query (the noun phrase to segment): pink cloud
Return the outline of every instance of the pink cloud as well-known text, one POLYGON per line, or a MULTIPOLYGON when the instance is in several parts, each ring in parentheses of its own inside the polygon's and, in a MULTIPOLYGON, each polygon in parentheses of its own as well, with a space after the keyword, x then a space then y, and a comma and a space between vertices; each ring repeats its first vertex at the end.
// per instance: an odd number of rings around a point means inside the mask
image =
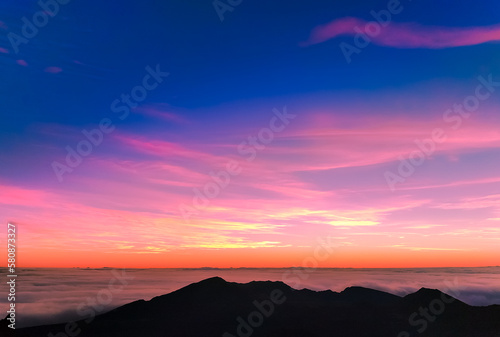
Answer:
POLYGON ((228 158, 220 155, 210 153, 203 150, 203 146, 199 145, 191 148, 179 143, 175 143, 161 140, 151 139, 143 137, 137 137, 119 134, 114 138, 129 149, 132 149, 140 153, 144 153, 153 155, 160 157, 164 160, 176 158, 180 160, 185 160, 184 164, 189 165, 193 168, 199 164, 209 165, 213 167, 218 167, 227 163, 228 158))
POLYGON ((186 123, 186 120, 182 117, 170 111, 171 109, 168 105, 164 104, 160 104, 153 106, 140 106, 135 109, 134 108, 134 112, 142 114, 146 116, 164 120, 169 122, 182 123, 186 123))
POLYGON ((477 150, 494 149, 500 147, 500 133, 490 126, 492 121, 486 120, 467 120, 457 133, 439 118, 422 120, 417 117, 411 118, 401 118, 376 122, 368 117, 363 117, 364 121, 353 118, 352 124, 356 128, 339 126, 337 121, 311 114, 306 129, 288 133, 287 137, 295 142, 293 147, 282 145, 277 141, 259 157, 259 163, 265 160, 267 165, 280 170, 289 172, 298 171, 317 171, 342 168, 349 168, 374 165, 395 161, 401 155, 406 155, 417 149, 415 140, 421 141, 430 137, 433 129, 442 127, 448 138, 444 143, 437 144, 432 157, 448 154, 455 156, 477 150))
POLYGON ((0 47, 0 53, 3 53, 8 54, 9 52, 6 48, 0 47))
POLYGON ((130 137, 130 136, 117 135, 115 138, 123 143, 127 146, 132 148, 138 151, 146 153, 160 155, 158 156, 168 155, 170 156, 179 154, 184 152, 184 148, 177 144, 169 142, 157 140, 147 140, 139 138, 130 137))
POLYGON ((17 63, 22 66, 28 66, 27 62, 24 60, 16 60, 17 63))
POLYGON ((402 23, 392 22, 384 27, 377 24, 381 31, 372 31, 365 20, 349 17, 345 17, 317 27, 312 32, 309 39, 304 45, 318 44, 342 35, 356 35, 358 29, 364 32, 368 31, 367 35, 373 43, 384 46, 388 46, 398 48, 426 48, 435 49, 474 45, 500 40, 500 25, 496 25, 481 27, 448 27, 424 26, 414 23, 402 23))
POLYGON ((54 74, 59 73, 63 71, 60 67, 50 66, 52 67, 47 67, 43 70, 48 73, 52 73, 54 74))
POLYGON ((46 201, 50 196, 51 197, 50 193, 38 190, 30 189, 25 189, 20 187, 5 185, 0 185, 0 189, 3 193, 0 193, 0 204, 9 205, 27 206, 38 207, 45 207, 50 204, 46 201))

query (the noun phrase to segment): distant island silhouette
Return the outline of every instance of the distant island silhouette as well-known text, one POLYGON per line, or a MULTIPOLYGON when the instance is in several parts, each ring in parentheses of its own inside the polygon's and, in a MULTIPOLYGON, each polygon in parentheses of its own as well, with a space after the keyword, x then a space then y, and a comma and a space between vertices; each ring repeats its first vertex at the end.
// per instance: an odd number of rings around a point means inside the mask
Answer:
POLYGON ((500 304, 481 307, 470 306, 438 290, 424 288, 403 297, 363 287, 350 287, 339 293, 331 291, 296 290, 282 282, 256 281, 243 284, 228 282, 219 277, 213 277, 187 286, 168 294, 155 297, 148 301, 138 300, 91 318, 82 316, 82 321, 17 329, 14 334, 12 329, 7 328, 8 320, 0 321, 0 335, 26 337, 177 337, 242 337, 259 336, 282 337, 317 337, 321 336, 356 337, 408 337, 412 336, 445 337, 500 337, 500 304))

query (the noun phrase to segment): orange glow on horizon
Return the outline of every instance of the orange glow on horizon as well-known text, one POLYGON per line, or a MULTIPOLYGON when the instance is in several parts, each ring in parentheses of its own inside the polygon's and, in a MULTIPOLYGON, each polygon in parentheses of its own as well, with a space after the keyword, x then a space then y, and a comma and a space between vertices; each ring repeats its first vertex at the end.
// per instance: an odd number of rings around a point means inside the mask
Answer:
POLYGON ((94 251, 90 252, 66 251, 62 253, 54 250, 39 250, 25 249, 19 257, 18 262, 18 267, 49 268, 63 268, 84 267, 99 268, 105 267, 128 268, 200 268, 204 267, 221 268, 277 268, 298 267, 321 268, 415 268, 438 267, 481 267, 498 265, 498 260, 494 256, 494 252, 458 252, 454 251, 442 252, 422 252, 387 249, 364 249, 359 251, 351 249, 338 249, 324 261, 315 257, 314 248, 305 247, 303 248, 274 248, 217 250, 207 249, 193 249, 181 250, 158 254, 110 253, 94 251))

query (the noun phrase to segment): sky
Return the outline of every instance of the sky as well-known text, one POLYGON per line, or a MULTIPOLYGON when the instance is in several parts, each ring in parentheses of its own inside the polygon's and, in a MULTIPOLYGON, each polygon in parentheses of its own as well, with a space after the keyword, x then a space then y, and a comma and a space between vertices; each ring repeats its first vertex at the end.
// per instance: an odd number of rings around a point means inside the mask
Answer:
POLYGON ((0 249, 6 248, 7 222, 17 225, 18 264, 27 267, 282 267, 316 264, 321 267, 446 267, 498 265, 500 253, 500 176, 498 169, 500 149, 500 4, 496 1, 339 1, 313 0, 305 2, 249 1, 189 1, 103 2, 7 0, 0 4, 0 220, 5 229, 0 234, 0 249))

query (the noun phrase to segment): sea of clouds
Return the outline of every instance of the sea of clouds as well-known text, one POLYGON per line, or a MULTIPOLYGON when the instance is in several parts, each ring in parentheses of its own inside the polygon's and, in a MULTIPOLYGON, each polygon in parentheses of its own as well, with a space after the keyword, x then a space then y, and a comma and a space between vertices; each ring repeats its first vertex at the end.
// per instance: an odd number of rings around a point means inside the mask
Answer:
MULTIPOLYGON (((500 303, 500 267, 484 267, 480 268, 430 268, 408 269, 222 269, 203 268, 199 269, 125 269, 114 271, 108 268, 96 269, 21 269, 18 274, 16 294, 17 328, 22 327, 56 323, 82 319, 76 309, 89 299, 95 299, 100 291, 108 289, 110 282, 118 272, 131 277, 121 291, 113 292, 110 303, 100 313, 130 302, 141 299, 148 300, 156 296, 168 293, 194 282, 215 276, 219 276, 230 282, 246 283, 255 280, 264 280, 283 281, 295 288, 308 288, 314 290, 330 289, 339 292, 350 286, 362 286, 380 290, 402 296, 414 292, 422 287, 439 289, 471 305, 482 306, 500 303)), ((8 304, 7 296, 8 290, 6 282, 1 282, 0 293, 0 309, 6 313, 1 315, 2 319, 6 314, 8 304)), ((0 274, 7 275, 6 268, 0 268, 0 274)))

